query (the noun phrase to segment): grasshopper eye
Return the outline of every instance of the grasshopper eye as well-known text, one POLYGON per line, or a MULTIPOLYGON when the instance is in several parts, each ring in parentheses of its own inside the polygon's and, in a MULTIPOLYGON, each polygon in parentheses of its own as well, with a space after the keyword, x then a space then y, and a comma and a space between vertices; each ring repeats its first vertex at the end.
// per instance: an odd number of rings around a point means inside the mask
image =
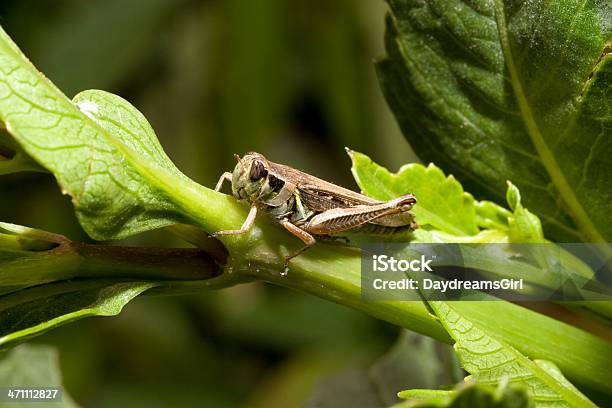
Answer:
POLYGON ((251 167, 249 172, 249 176, 250 180, 254 182, 259 180, 262 178, 267 176, 268 172, 265 168, 263 163, 260 161, 256 160, 252 162, 251 167))

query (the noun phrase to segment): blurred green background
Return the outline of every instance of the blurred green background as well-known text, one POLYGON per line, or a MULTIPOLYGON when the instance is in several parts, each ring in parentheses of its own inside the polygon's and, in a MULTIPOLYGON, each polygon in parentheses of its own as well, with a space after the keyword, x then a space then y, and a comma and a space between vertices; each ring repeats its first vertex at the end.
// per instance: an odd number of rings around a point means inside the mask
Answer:
MULTIPOLYGON (((284 162, 354 189, 344 146, 368 153, 373 159, 392 168, 417 159, 403 139, 378 87, 372 60, 382 55, 385 6, 383 0, 214 0, 204 1, 182 0, 3 0, 0 4, 0 23, 36 66, 70 97, 84 89, 99 88, 118 94, 137 106, 151 122, 163 146, 180 169, 199 183, 212 187, 221 173, 233 167, 232 154, 256 149, 275 161, 284 162)), ((67 390, 81 404, 88 407, 235 406, 298 406, 308 399, 317 383, 336 373, 368 366, 395 342, 398 329, 345 308, 302 294, 260 284, 249 284, 226 290, 185 297, 141 298, 128 305, 120 317, 88 319, 57 329, 36 341, 58 346, 67 390)), ((69 199, 61 195, 54 180, 46 174, 16 174, 0 179, 0 220, 57 232, 76 240, 88 240, 76 221, 69 199)), ((131 245, 185 245, 162 230, 129 239, 131 245)))

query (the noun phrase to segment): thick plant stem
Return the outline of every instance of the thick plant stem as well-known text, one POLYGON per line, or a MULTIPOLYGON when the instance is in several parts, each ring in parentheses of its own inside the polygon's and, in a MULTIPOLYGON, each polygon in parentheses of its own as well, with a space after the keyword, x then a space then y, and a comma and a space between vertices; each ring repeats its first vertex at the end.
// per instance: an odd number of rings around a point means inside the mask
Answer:
POLYGON ((190 249, 131 247, 96 245, 72 242, 63 236, 7 224, 0 225, 13 230, 11 234, 0 233, 0 295, 31 286, 72 279, 103 279, 162 280, 203 280, 213 278, 221 274, 221 269, 214 258, 201 249, 190 249))

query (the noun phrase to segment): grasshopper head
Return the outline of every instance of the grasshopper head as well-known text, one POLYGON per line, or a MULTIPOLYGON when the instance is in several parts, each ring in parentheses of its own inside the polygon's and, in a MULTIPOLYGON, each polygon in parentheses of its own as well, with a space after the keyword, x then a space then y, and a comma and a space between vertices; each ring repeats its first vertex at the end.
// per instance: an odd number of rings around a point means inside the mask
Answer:
POLYGON ((248 152, 241 158, 237 157, 238 162, 234 169, 232 177, 232 188, 234 196, 240 199, 245 199, 251 202, 255 201, 261 194, 261 190, 265 183, 268 175, 269 164, 266 158, 261 154, 253 152, 248 152))

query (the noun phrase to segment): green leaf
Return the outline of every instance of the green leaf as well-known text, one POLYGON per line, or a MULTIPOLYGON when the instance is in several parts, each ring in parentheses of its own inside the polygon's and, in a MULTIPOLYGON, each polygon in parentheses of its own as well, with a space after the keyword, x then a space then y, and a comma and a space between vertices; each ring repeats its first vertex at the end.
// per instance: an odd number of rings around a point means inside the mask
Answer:
POLYGON ((352 161, 352 172, 360 188, 368 195, 376 199, 387 200, 410 192, 417 197, 417 202, 412 211, 420 228, 414 232, 414 242, 454 242, 475 243, 508 242, 509 217, 513 214, 506 209, 490 201, 477 201, 468 193, 464 192, 462 185, 451 175, 447 176, 435 164, 430 164, 426 167, 420 164, 414 163, 403 166, 396 174, 373 162, 367 155, 353 151, 348 151, 352 161))
POLYGON ((504 381, 525 387, 531 399, 539 406, 570 406, 583 407, 590 406, 596 406, 574 387, 568 387, 565 378, 560 379, 561 373, 557 370, 553 372, 550 365, 540 366, 509 345, 489 331, 481 327, 475 322, 455 308, 452 302, 429 301, 429 304, 455 342, 455 349, 464 369, 472 374, 471 378, 478 383, 494 385, 504 381))
POLYGON ((539 218, 522 206, 520 193, 517 187, 508 181, 507 200, 509 205, 513 212, 508 218, 508 232, 510 242, 519 243, 542 243, 546 242, 543 235, 542 226, 539 218))
POLYGON ((440 169, 432 164, 426 167, 416 163, 403 166, 397 173, 391 173, 386 169, 378 165, 365 155, 357 152, 348 151, 353 163, 352 171, 359 187, 375 199, 388 200, 410 192, 417 197, 418 203, 413 210, 418 223, 422 226, 430 226, 438 230, 459 236, 464 235, 474 235, 478 233, 478 228, 474 200, 470 194, 464 192, 462 187, 453 176, 446 177, 440 169))
POLYGON ((489 201, 477 201, 468 193, 464 192, 462 185, 451 175, 447 177, 439 168, 432 164, 425 166, 415 163, 405 165, 397 173, 391 173, 385 168, 375 163, 367 156, 361 153, 349 151, 352 162, 352 171, 359 187, 369 195, 380 200, 388 200, 407 193, 415 194, 418 201, 413 210, 417 223, 425 229, 415 231, 416 242, 463 242, 480 243, 509 241, 515 243, 540 243, 545 242, 539 218, 522 206, 520 192, 512 183, 508 182, 507 200, 513 212, 489 201))
POLYGON ((535 359, 537 360, 533 360, 539 367, 548 373, 551 377, 555 378, 560 385, 565 388, 577 393, 580 393, 573 384, 572 384, 565 378, 563 374, 555 364, 549 361, 543 360, 539 360, 535 359))
POLYGON ((0 297, 0 349, 6 349, 58 326, 84 317, 95 316, 112 316, 118 314, 125 304, 143 292, 158 285, 150 282, 120 282, 109 280, 84 280, 82 281, 53 283, 29 288, 0 297))
POLYGON ((511 214, 508 210, 490 201, 483 200, 475 202, 477 222, 478 226, 483 229, 496 229, 504 231, 508 229, 508 219, 511 214))
POLYGON ((533 406, 526 392, 522 388, 503 386, 496 389, 482 384, 471 384, 454 391, 432 390, 411 390, 400 392, 398 396, 409 401, 402 404, 397 404, 394 408, 406 407, 423 408, 459 408, 463 407, 478 408, 528 408, 533 406))
POLYGON ((612 29, 609 18, 612 8, 607 1, 516 2, 497 0, 470 2, 458 0, 388 0, 391 10, 387 23, 386 40, 387 57, 378 64, 379 78, 386 97, 406 137, 422 159, 434 162, 456 175, 470 190, 502 201, 506 180, 511 180, 523 191, 525 204, 541 218, 547 236, 558 241, 612 242, 612 218, 609 213, 612 196, 612 175, 608 161, 612 153, 611 53, 612 29))
MULTIPOLYGON (((58 355, 57 351, 52 347, 40 345, 23 345, 9 352, 0 362, 0 383, 4 389, 9 388, 19 389, 32 388, 57 388, 61 390, 61 401, 55 401, 46 403, 38 402, 31 405, 36 407, 63 408, 78 407, 63 387, 58 355)), ((2 407, 7 408, 21 408, 29 403, 19 402, 3 402, 2 407)))
POLYGON ((143 231, 175 223, 179 217, 177 206, 168 196, 179 185, 194 189, 194 185, 176 169, 164 153, 145 118, 126 101, 103 92, 86 92, 76 96, 76 106, 35 69, 5 33, 0 30, 0 117, 4 122, 8 131, 31 157, 54 174, 65 193, 71 196, 80 222, 89 235, 96 239, 112 239, 121 238, 143 231), (111 117, 99 123, 100 117, 107 114, 111 117))

